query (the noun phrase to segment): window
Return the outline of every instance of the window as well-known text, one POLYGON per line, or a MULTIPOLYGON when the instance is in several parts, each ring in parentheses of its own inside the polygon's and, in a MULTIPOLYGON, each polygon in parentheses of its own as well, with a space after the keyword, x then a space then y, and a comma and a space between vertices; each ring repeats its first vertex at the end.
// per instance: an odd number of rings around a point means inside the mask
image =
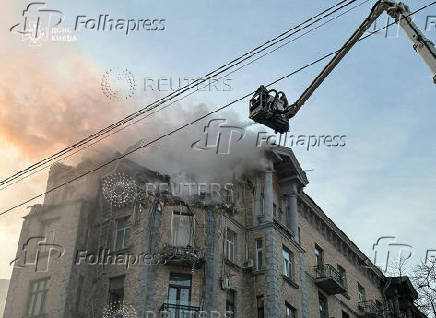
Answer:
POLYGON ((359 302, 367 301, 366 300, 365 289, 358 283, 358 296, 359 302))
POLYGON ((227 292, 226 305, 226 310, 227 314, 230 314, 229 318, 235 318, 236 316, 236 309, 235 305, 236 305, 235 301, 236 297, 236 292, 232 290, 228 290, 227 292))
POLYGON ((277 218, 277 207, 276 203, 273 203, 273 217, 276 218, 277 218))
POLYGON ((77 312, 82 311, 79 309, 81 309, 80 305, 81 301, 81 296, 83 288, 84 282, 84 277, 83 275, 79 275, 78 284, 76 295, 75 311, 77 312))
POLYGON ((174 211, 172 217, 171 233, 172 245, 176 247, 194 246, 194 218, 193 214, 184 213, 176 211, 174 211))
POLYGON ((226 257, 229 261, 234 262, 235 262, 236 256, 236 233, 232 231, 229 229, 227 229, 226 242, 226 247, 225 251, 226 257))
POLYGON ((315 253, 316 265, 318 266, 322 266, 324 263, 323 255, 323 251, 316 243, 315 246, 315 253))
POLYGON ((337 268, 339 273, 339 277, 340 283, 341 283, 343 287, 347 288, 346 272, 344 268, 342 266, 338 265, 337 264, 337 268))
MULTIPOLYGON (((175 273, 171 273, 169 281, 168 302, 174 305, 189 306, 191 297, 192 276, 191 275, 175 273)), ((173 315, 169 315, 169 317, 175 317, 178 316, 174 314, 180 314, 178 312, 174 312, 173 315)), ((178 311, 177 306, 174 310, 178 311)))
POLYGON ((257 239, 256 242, 256 268, 257 270, 261 270, 263 267, 263 243, 262 239, 257 239))
POLYGON ((301 243, 301 230, 299 226, 298 228, 298 243, 302 244, 301 243))
POLYGON ((297 317, 296 313, 296 309, 291 306, 287 303, 286 302, 285 315, 286 313, 285 318, 295 318, 297 317))
POLYGON ((283 247, 282 256, 283 254, 283 275, 290 278, 293 278, 294 273, 293 254, 287 248, 283 247))
POLYGON ((47 295, 49 287, 49 278, 44 278, 44 279, 33 281, 30 286, 28 302, 27 317, 36 317, 40 315, 45 314, 45 306, 47 298, 47 295))
POLYGON ((327 301, 326 297, 319 293, 319 302, 320 318, 328 318, 328 314, 327 301))
POLYGON ((257 296, 257 317, 259 318, 263 318, 265 317, 264 312, 264 296, 257 296))
POLYGON ((128 217, 116 220, 116 228, 115 237, 114 250, 117 251, 122 250, 128 248, 129 241, 130 237, 130 230, 129 217, 128 217))
POLYGON ((108 302, 111 307, 117 307, 123 303, 124 299, 124 276, 120 276, 118 277, 114 277, 109 279, 109 293, 108 302))

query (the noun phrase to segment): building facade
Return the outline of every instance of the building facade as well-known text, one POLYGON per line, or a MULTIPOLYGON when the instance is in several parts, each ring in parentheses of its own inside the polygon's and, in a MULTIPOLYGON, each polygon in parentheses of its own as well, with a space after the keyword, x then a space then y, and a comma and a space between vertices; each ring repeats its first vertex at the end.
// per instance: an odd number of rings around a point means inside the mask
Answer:
MULTIPOLYGON (((304 318, 390 317, 395 318, 425 317, 417 311, 413 302, 418 296, 407 278, 387 278, 326 215, 304 191, 308 181, 292 151, 282 147, 276 147, 265 154, 268 163, 263 171, 248 171, 231 184, 198 186, 193 193, 176 195, 170 179, 125 159, 98 174, 92 174, 47 195, 43 204, 34 206, 24 220, 5 310, 4 318, 36 317, 40 318, 151 317, 185 318, 189 317, 304 318)), ((86 162, 74 168, 60 165, 52 166, 47 186, 48 190, 87 169, 86 162)))

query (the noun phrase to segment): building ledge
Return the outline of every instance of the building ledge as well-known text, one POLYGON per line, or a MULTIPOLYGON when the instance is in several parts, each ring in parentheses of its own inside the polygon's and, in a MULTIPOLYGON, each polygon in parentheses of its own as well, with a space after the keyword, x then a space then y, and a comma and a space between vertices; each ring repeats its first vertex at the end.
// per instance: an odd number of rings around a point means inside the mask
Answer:
POLYGON ((295 289, 299 289, 299 285, 291 278, 285 275, 282 275, 282 277, 289 285, 295 289))

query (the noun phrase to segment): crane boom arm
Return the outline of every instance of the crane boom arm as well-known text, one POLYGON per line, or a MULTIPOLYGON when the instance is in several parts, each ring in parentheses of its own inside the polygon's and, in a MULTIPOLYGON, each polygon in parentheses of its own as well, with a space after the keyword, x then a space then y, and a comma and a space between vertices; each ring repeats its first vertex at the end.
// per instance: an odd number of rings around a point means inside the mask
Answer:
POLYGON ((316 89, 321 85, 325 78, 329 75, 356 43, 360 40, 362 36, 370 27, 375 20, 385 11, 396 20, 397 23, 403 28, 410 39, 414 43, 413 47, 421 56, 434 74, 434 80, 436 84, 436 50, 433 43, 425 37, 410 17, 410 12, 407 6, 402 3, 398 4, 392 1, 384 0, 379 0, 373 7, 370 14, 348 40, 335 54, 332 60, 328 63, 317 77, 313 81, 296 102, 288 107, 284 113, 287 119, 293 118, 303 105, 311 96, 316 89))

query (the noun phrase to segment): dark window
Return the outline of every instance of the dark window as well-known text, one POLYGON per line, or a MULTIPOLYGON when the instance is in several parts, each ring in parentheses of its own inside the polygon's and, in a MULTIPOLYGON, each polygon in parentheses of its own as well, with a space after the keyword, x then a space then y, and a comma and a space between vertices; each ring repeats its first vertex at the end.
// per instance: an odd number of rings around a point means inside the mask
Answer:
POLYGON ((337 266, 339 274, 339 278, 342 285, 344 287, 347 289, 346 270, 345 272, 345 270, 342 266, 338 265, 337 266))
POLYGON ((366 300, 366 296, 364 287, 362 287, 358 282, 358 296, 359 302, 367 301, 366 300))
POLYGON ((75 309, 77 312, 81 311, 80 308, 81 310, 80 304, 81 300, 81 296, 83 288, 84 281, 84 277, 83 275, 79 275, 78 284, 76 295, 76 300, 75 309))
POLYGON ((235 303, 236 297, 236 292, 232 290, 228 290, 227 292, 226 305, 226 312, 231 315, 228 317, 235 318, 236 316, 236 301, 235 303))
POLYGON ((324 264, 323 251, 316 243, 315 245, 315 251, 316 265, 319 266, 323 265, 324 264))
POLYGON ((114 247, 115 251, 116 251, 128 248, 129 241, 130 237, 130 230, 129 217, 128 217, 116 220, 115 242, 114 247))
POLYGON ((298 228, 298 243, 302 244, 301 243, 301 230, 299 226, 298 228))
POLYGON ((277 218, 277 206, 274 202, 273 204, 273 214, 274 218, 277 218))
POLYGON ((260 318, 264 318, 264 296, 258 296, 257 299, 257 313, 258 313, 257 317, 260 318))
POLYGON ((319 302, 320 318, 328 318, 328 312, 327 301, 326 297, 325 297, 321 294, 319 294, 319 302))
POLYGON ((43 278, 45 279, 38 280, 31 283, 29 293, 27 315, 29 317, 37 317, 41 315, 46 313, 45 308, 49 286, 50 278, 43 278))
POLYGON ((292 307, 292 306, 287 303, 286 304, 286 309, 285 307, 286 312, 286 316, 284 317, 289 318, 295 318, 297 317, 296 313, 296 309, 292 307))
POLYGON ((350 318, 349 314, 343 311, 342 312, 342 318, 350 318))
POLYGON ((118 277, 110 278, 109 283, 109 297, 108 301, 110 306, 113 307, 117 307, 121 305, 123 303, 124 299, 124 276, 120 276, 118 277))
POLYGON ((257 239, 256 242, 256 268, 257 270, 261 270, 263 267, 263 243, 262 239, 257 239))

